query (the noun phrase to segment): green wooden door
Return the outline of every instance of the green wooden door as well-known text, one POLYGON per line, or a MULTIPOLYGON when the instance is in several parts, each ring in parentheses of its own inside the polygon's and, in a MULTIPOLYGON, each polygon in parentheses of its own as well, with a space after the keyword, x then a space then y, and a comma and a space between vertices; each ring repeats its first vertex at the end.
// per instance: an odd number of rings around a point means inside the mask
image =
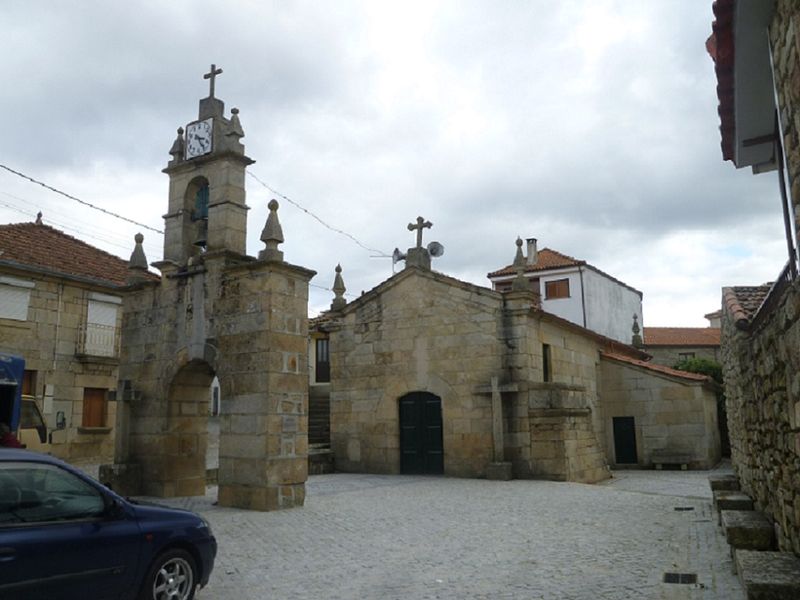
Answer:
POLYGON ((400 426, 401 474, 444 474, 443 463, 442 411, 440 398, 427 392, 413 392, 401 398, 399 402, 400 426))

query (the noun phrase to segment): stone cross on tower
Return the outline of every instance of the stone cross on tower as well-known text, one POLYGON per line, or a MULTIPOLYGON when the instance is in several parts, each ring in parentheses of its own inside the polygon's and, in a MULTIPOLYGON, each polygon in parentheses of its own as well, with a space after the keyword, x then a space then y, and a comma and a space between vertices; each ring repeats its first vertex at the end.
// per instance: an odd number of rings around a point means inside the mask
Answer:
POLYGON ((419 216, 418 215, 416 225, 412 223, 408 223, 408 230, 411 231, 417 230, 416 243, 416 248, 422 248, 422 234, 423 228, 432 228, 432 223, 428 221, 425 221, 423 217, 419 216))
POLYGON ((204 79, 210 79, 210 90, 209 97, 214 99, 215 87, 215 77, 223 72, 222 68, 217 69, 215 64, 211 64, 210 72, 203 75, 204 79))
POLYGON ((431 267, 431 258, 428 249, 422 247, 422 233, 424 228, 432 228, 432 223, 419 216, 416 221, 416 224, 408 223, 408 230, 412 231, 416 230, 416 247, 408 249, 406 257, 406 267, 413 266, 429 270, 431 267))

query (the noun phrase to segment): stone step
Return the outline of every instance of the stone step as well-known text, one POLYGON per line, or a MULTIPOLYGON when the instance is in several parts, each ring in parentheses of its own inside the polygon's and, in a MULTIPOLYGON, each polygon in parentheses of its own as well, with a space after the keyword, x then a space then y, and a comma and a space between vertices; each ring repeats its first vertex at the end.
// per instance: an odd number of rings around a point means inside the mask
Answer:
POLYGON ((729 490, 715 490, 713 493, 713 504, 718 513, 718 523, 721 524, 721 512, 725 510, 731 510, 752 511, 754 508, 752 500, 749 496, 739 491, 729 490))
POLYGON ((723 490, 736 491, 740 490, 739 482, 735 475, 731 474, 723 474, 721 475, 713 475, 709 476, 709 483, 712 490, 723 490))
POLYGON ((727 541, 732 549, 761 550, 771 550, 774 546, 774 528, 770 521, 763 515, 756 511, 728 510, 721 510, 721 520, 727 541))
POLYGON ((800 559, 790 552, 770 552, 746 550, 735 550, 735 564, 739 579, 745 591, 747 600, 797 600, 800 596, 800 559))

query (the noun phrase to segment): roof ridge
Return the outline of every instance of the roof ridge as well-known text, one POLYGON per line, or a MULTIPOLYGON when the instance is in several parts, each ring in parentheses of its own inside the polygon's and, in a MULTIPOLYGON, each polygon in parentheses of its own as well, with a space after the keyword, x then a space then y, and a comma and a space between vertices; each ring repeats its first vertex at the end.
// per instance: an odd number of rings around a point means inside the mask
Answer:
POLYGON ((601 351, 601 355, 610 359, 630 364, 649 370, 671 376, 696 381, 702 381, 713 382, 712 378, 706 375, 680 370, 657 364, 643 361, 614 353, 613 352, 601 351))

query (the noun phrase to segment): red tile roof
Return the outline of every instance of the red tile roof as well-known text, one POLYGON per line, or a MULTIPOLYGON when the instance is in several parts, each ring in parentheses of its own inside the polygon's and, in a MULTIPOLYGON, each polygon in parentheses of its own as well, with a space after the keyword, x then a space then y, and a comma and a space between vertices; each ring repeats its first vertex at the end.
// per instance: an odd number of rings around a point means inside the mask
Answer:
POLYGON ((601 357, 642 368, 651 371, 677 378, 694 381, 714 383, 709 376, 683 371, 660 365, 631 358, 626 356, 605 352, 601 352, 601 357))
POLYGON ((741 329, 747 327, 771 289, 772 283, 759 286, 739 286, 723 288, 723 305, 732 318, 737 327, 741 329))
MULTIPOLYGON (((543 248, 542 250, 538 251, 536 263, 530 265, 526 264, 525 273, 551 269, 585 265, 586 262, 547 248, 543 248)), ((508 275, 515 275, 516 272, 512 264, 503 268, 488 274, 489 277, 508 275)))
POLYGON ((724 160, 735 160, 734 149, 736 124, 735 118, 734 83, 734 61, 735 55, 734 32, 734 16, 735 0, 717 0, 711 5, 716 19, 712 22, 712 33, 706 43, 706 48, 714 63, 717 80, 718 112, 720 119, 721 147, 724 160))
POLYGON ((656 327, 644 327, 643 329, 645 346, 720 346, 720 328, 656 327))
MULTIPOLYGON (((103 251, 47 225, 29 222, 23 223, 0 225, 0 263, 9 263, 22 268, 31 267, 46 270, 58 275, 73 276, 93 280, 102 285, 117 287, 125 286, 128 275, 128 261, 103 251)), ((158 280, 157 276, 151 273, 151 278, 158 280)))

